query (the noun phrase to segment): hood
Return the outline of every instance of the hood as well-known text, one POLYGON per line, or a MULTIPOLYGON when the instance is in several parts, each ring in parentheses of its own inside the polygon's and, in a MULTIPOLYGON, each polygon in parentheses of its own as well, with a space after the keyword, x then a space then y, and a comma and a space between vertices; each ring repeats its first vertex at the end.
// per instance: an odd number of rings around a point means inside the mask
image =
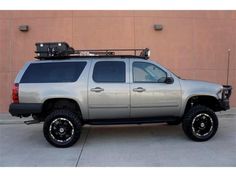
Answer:
POLYGON ((207 87, 205 86, 214 87, 223 87, 221 84, 210 82, 197 80, 193 80, 181 79, 181 82, 185 84, 195 84, 199 86, 202 86, 207 87))
POLYGON ((215 83, 208 82, 204 81, 192 80, 187 80, 181 79, 180 81, 182 89, 184 90, 188 90, 192 92, 196 92, 203 95, 215 95, 224 88, 223 87, 223 86, 219 84, 215 83))

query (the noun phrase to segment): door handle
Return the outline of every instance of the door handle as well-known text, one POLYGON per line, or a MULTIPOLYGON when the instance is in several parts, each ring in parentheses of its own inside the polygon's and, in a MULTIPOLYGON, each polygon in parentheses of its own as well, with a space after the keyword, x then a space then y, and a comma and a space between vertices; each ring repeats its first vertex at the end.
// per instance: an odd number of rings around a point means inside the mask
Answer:
POLYGON ((133 91, 136 92, 143 92, 147 90, 141 87, 136 87, 138 88, 134 88, 133 91))
POLYGON ((99 87, 94 87, 96 88, 92 88, 91 91, 94 92, 100 92, 104 91, 104 89, 99 87))

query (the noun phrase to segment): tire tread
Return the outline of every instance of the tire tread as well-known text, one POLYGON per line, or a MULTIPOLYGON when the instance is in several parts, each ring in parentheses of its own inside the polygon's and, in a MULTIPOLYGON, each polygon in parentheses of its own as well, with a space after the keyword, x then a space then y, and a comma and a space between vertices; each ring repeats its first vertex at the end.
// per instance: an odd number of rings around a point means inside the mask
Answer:
POLYGON ((218 128, 218 119, 215 113, 209 108, 205 106, 201 105, 199 105, 192 107, 184 116, 184 117, 182 125, 183 130, 186 135, 191 139, 195 141, 200 141, 198 142, 206 141, 212 138, 215 134, 218 128), (201 113, 204 112, 208 114, 212 117, 213 121, 213 131, 210 135, 205 138, 199 138, 195 136, 194 135, 192 131, 192 121, 195 116, 200 113, 201 113))
POLYGON ((46 117, 43 128, 44 136, 49 143, 56 147, 63 148, 69 147, 76 143, 80 136, 82 123, 81 122, 79 116, 69 110, 65 109, 58 109, 60 110, 55 110, 53 111, 46 117), (71 121, 74 126, 75 131, 74 136, 70 142, 66 144, 59 144, 51 140, 49 133, 49 129, 51 122, 56 118, 62 116, 68 118, 71 121))

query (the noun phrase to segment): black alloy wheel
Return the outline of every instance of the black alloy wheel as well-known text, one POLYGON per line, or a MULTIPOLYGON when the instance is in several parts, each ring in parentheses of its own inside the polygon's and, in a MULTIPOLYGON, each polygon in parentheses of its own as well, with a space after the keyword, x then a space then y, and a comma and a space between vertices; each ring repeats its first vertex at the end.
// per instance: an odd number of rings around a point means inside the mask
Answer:
POLYGON ((81 123, 78 115, 68 110, 55 110, 50 114, 46 117, 43 130, 44 130, 44 135, 47 141, 51 144, 57 147, 69 147, 76 143, 80 136, 81 128, 81 123))
POLYGON ((195 141, 206 141, 212 138, 215 134, 218 128, 218 119, 214 111, 206 107, 201 105, 197 105, 197 106, 192 107, 185 115, 183 119, 182 127, 184 131, 185 134, 191 139, 195 141))

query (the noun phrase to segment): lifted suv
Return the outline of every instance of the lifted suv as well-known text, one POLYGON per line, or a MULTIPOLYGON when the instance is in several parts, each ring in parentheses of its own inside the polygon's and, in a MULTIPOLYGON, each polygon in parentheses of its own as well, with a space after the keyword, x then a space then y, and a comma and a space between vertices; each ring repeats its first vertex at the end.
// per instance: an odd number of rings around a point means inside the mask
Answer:
POLYGON ((87 51, 81 50, 76 51, 65 43, 37 43, 37 60, 26 63, 17 76, 14 85, 12 95, 13 102, 8 109, 12 116, 25 117, 32 116, 35 120, 26 121, 27 125, 43 121, 44 123, 43 130, 46 140, 53 145, 57 147, 67 147, 71 146, 79 139, 82 126, 85 124, 94 124, 98 125, 111 124, 146 123, 161 123, 165 122, 171 125, 176 125, 182 123, 183 130, 188 137, 195 141, 204 141, 208 140, 214 136, 218 127, 218 120, 215 112, 229 109, 229 98, 231 94, 231 86, 223 86, 218 84, 206 82, 181 79, 167 69, 155 62, 148 59, 148 49, 132 49, 116 50, 112 49, 100 50, 91 50, 87 51), (120 52, 126 53, 132 51, 135 55, 116 55, 115 52, 120 52))

